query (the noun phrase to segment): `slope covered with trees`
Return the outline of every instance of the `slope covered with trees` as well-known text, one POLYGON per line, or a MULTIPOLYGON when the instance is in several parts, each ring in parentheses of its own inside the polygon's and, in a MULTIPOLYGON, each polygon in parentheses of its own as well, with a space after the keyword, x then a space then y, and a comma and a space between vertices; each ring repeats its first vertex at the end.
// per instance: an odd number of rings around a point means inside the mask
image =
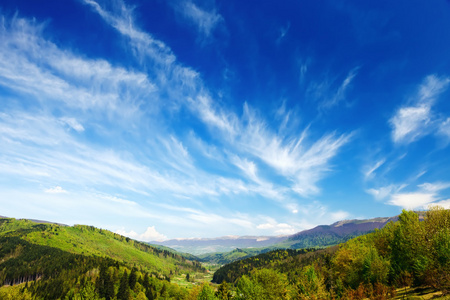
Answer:
POLYGON ((0 280, 4 286, 0 288, 0 299, 203 299, 217 300, 232 299, 382 299, 395 298, 400 288, 408 286, 425 287, 433 291, 435 295, 450 294, 450 211, 435 207, 425 213, 421 220, 416 212, 403 211, 396 222, 390 222, 384 228, 363 236, 358 237, 340 245, 323 249, 277 250, 240 260, 222 267, 214 275, 215 287, 206 283, 188 288, 170 283, 170 273, 202 270, 198 263, 188 261, 169 251, 165 252, 111 233, 94 228, 81 226, 63 227, 52 224, 37 224, 22 220, 2 219, 0 227, 0 280), (135 249, 143 252, 142 257, 132 258, 135 249), (142 259, 146 255, 150 260, 146 264, 142 259), (104 249, 109 244, 111 249, 104 249))
POLYGON ((253 247, 249 248, 241 247, 228 252, 218 252, 202 254, 197 255, 200 261, 215 264, 227 264, 238 260, 247 258, 279 249, 293 249, 320 248, 329 247, 343 243, 353 238, 372 232, 376 229, 380 229, 390 222, 399 220, 397 215, 393 217, 377 218, 361 220, 345 220, 329 225, 321 225, 308 230, 301 231, 293 235, 284 237, 284 240, 264 247, 253 247))
POLYGON ((404 210, 397 222, 391 222, 381 230, 353 239, 337 247, 304 253, 291 253, 285 250, 276 251, 232 263, 223 267, 216 272, 214 279, 217 283, 227 281, 236 286, 235 299, 387 299, 395 296, 396 288, 407 286, 429 286, 446 294, 450 292, 450 211, 436 207, 426 212, 424 220, 420 222, 418 213, 404 210))
POLYGON ((41 224, 26 220, 2 218, 0 222, 0 284, 14 287, 0 290, 0 299, 6 298, 17 299, 15 294, 35 299, 128 299, 130 295, 137 298, 141 293, 141 299, 152 299, 162 295, 184 299, 188 293, 185 289, 169 283, 172 275, 184 272, 206 272, 199 262, 188 260, 172 251, 160 250, 143 243, 132 240, 109 231, 87 226, 76 225, 72 227, 53 224, 41 224), (19 291, 14 288, 18 284, 22 286, 19 291))
POLYGON ((282 248, 298 249, 316 247, 323 247, 335 245, 346 242, 351 239, 371 232, 376 229, 380 229, 390 222, 398 220, 398 216, 388 218, 377 218, 365 220, 350 220, 342 221, 329 225, 321 225, 309 230, 302 231, 291 236, 285 241, 274 246, 282 248))

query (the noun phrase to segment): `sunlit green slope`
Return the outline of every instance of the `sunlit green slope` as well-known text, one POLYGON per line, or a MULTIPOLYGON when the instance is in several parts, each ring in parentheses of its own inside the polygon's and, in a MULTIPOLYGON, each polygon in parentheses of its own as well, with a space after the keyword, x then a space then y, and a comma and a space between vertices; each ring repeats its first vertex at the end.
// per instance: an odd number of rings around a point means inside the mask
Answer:
POLYGON ((17 237, 32 244, 53 247, 71 253, 91 256, 91 255, 110 258, 129 265, 137 265, 151 272, 166 276, 184 270, 190 271, 201 268, 200 264, 186 259, 176 253, 165 250, 160 250, 141 242, 136 241, 111 232, 107 230, 99 229, 91 226, 77 225, 71 227, 47 223, 37 223, 27 220, 19 220, 3 218, 0 221, 0 237, 17 237))

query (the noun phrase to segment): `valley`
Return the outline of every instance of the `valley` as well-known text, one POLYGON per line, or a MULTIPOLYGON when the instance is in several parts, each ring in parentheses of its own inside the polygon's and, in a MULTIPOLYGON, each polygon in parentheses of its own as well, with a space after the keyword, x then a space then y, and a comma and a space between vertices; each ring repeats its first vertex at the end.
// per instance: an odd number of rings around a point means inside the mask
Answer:
POLYGON ((398 220, 398 216, 393 217, 377 218, 361 220, 345 220, 334 223, 330 225, 320 225, 314 228, 299 232, 293 235, 281 236, 261 236, 225 237, 201 239, 202 238, 188 239, 173 239, 161 242, 152 242, 155 246, 162 245, 169 247, 183 253, 190 253, 196 256, 200 261, 218 264, 225 264, 240 259, 246 258, 278 249, 291 249, 318 248, 331 246, 339 244, 358 236, 368 233, 376 229, 381 229, 389 222, 398 220))
MULTIPOLYGON (((257 248, 252 247, 235 249, 229 252, 203 254, 198 256, 179 252, 161 245, 154 246, 127 238, 106 230, 84 225, 69 226, 47 222, 0 218, 0 281, 4 282, 0 290, 0 299, 200 299, 293 299, 313 296, 319 299, 337 298, 342 299, 360 299, 367 298, 386 299, 401 296, 416 295, 417 299, 428 299, 427 294, 442 297, 450 291, 450 259, 448 255, 450 251, 450 211, 436 208, 426 212, 405 211, 398 217, 343 221, 297 233, 267 247, 257 248), (295 249, 299 244, 312 246, 295 249)), ((229 243, 231 238, 202 240, 202 248, 208 242, 216 244, 229 243)), ((257 238, 244 237, 244 243, 255 242, 257 238)))

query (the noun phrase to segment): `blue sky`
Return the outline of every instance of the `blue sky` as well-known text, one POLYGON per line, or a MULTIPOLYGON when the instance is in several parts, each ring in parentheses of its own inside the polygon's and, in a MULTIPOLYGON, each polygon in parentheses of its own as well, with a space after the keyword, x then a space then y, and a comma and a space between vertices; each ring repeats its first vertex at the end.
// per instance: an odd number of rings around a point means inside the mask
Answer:
POLYGON ((0 4, 0 216, 41 219, 70 224, 90 224, 146 241, 185 237, 211 237, 227 235, 282 235, 345 219, 396 215, 403 209, 425 209, 430 203, 450 207, 450 2, 444 0, 428 1, 251 1, 175 0, 107 1, 79 0, 55 1, 2 0, 0 4))

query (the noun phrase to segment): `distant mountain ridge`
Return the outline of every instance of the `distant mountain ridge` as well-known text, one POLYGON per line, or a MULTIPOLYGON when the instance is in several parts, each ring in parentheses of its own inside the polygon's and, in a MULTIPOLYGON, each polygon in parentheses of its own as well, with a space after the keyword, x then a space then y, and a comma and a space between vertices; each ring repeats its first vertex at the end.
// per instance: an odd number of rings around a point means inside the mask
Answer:
POLYGON ((393 217, 376 218, 365 220, 360 220, 356 219, 352 220, 345 220, 334 223, 330 225, 320 225, 311 229, 302 231, 290 236, 288 240, 296 240, 301 239, 301 237, 315 234, 320 233, 325 233, 334 234, 337 236, 343 236, 351 234, 357 234, 362 231, 363 233, 384 227, 388 222, 392 221, 394 222, 398 220, 398 216, 393 217))
POLYGON ((258 248, 269 247, 285 240, 290 236, 222 236, 224 237, 212 238, 199 238, 177 239, 173 239, 161 242, 150 242, 153 244, 166 246, 179 251, 190 253, 195 255, 216 252, 226 252, 231 251, 237 248, 258 248))
POLYGON ((323 247, 341 243, 346 241, 354 237, 382 228, 389 222, 398 220, 398 216, 392 217, 380 217, 369 219, 358 219, 338 221, 330 225, 320 225, 310 229, 302 231, 292 235, 280 236, 227 236, 215 238, 201 238, 173 239, 160 242, 151 242, 154 244, 166 246, 174 249, 178 251, 199 255, 216 252, 228 252, 237 249, 262 248, 286 248, 295 249, 317 247, 323 247))
POLYGON ((398 220, 398 216, 393 217, 375 218, 364 220, 345 220, 336 222, 330 225, 320 225, 311 229, 299 232, 291 236, 285 241, 281 243, 285 248, 298 249, 304 248, 329 246, 341 243, 357 236, 365 234, 374 230, 383 228, 389 222, 394 222, 398 220))

